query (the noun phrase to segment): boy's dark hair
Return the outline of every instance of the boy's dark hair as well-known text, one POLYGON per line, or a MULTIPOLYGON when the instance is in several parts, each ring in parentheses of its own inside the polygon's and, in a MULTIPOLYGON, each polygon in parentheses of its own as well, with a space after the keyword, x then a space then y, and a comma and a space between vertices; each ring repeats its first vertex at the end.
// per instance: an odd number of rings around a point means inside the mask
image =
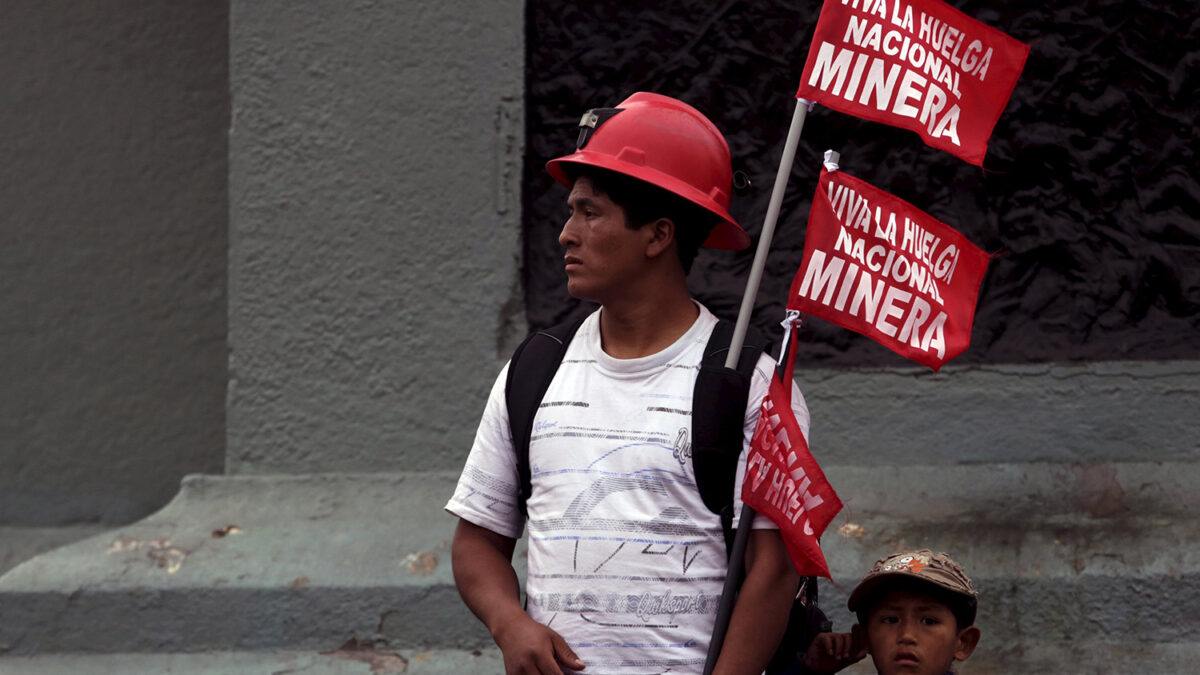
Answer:
POLYGON ((952 591, 932 583, 925 582, 919 579, 897 576, 880 581, 861 602, 858 609, 855 613, 860 625, 867 626, 870 613, 886 594, 895 591, 900 591, 927 596, 950 609, 956 620, 956 629, 960 631, 974 624, 977 611, 977 603, 976 599, 952 591))
POLYGON ((676 224, 675 237, 680 258, 685 274, 689 271, 701 245, 721 219, 715 214, 666 190, 623 174, 592 166, 573 164, 567 164, 564 168, 571 182, 583 176, 588 177, 597 191, 606 195, 624 211, 627 228, 635 230, 661 217, 670 219, 676 224))

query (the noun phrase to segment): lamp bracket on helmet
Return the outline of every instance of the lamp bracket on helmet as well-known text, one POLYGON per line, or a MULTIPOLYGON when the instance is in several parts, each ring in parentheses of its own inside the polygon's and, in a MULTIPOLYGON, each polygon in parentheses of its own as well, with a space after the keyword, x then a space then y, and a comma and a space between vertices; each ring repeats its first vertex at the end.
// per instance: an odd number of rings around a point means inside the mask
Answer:
POLYGON ((605 122, 610 119, 618 113, 622 112, 623 108, 596 108, 587 110, 583 115, 579 123, 580 132, 577 141, 576 150, 582 149, 590 139, 595 130, 605 122))

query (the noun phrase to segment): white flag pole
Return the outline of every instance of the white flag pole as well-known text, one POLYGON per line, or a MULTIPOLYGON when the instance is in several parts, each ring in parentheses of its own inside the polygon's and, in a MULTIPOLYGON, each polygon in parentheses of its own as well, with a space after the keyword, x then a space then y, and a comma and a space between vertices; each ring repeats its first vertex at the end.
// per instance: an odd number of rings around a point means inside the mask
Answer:
POLYGON ((735 370, 745 338, 771 243, 777 222, 791 169, 810 103, 804 99, 798 99, 785 143, 755 256, 750 272, 732 337, 725 366, 735 370))
MULTIPOLYGON (((804 99, 798 99, 792 118, 756 252, 731 340, 725 368, 736 369, 741 352, 779 214, 802 129, 811 103, 804 99)), ((711 675, 721 651, 744 567, 746 543, 755 514, 753 508, 743 505, 735 538, 729 557, 729 564, 703 674, 711 675)))

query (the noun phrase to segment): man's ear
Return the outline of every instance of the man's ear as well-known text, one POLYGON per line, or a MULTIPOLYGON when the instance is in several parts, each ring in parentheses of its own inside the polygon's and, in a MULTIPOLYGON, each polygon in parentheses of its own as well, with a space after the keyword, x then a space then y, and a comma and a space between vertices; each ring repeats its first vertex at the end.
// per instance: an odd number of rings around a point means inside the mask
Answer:
POLYGON ((976 626, 970 626, 959 632, 954 658, 958 661, 964 661, 971 655, 978 643, 981 637, 981 630, 976 626))
POLYGON ((650 258, 655 258, 668 251, 675 240, 676 228, 674 221, 668 218, 659 218, 644 226, 649 229, 650 237, 647 243, 646 255, 650 258))

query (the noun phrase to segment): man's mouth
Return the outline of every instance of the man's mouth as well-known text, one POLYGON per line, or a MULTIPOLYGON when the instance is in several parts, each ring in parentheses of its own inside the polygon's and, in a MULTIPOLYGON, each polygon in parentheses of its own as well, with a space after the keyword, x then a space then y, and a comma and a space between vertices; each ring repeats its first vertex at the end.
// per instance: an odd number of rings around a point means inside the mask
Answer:
POLYGON ((582 264, 581 260, 573 256, 564 256, 564 267, 569 270, 582 264))

